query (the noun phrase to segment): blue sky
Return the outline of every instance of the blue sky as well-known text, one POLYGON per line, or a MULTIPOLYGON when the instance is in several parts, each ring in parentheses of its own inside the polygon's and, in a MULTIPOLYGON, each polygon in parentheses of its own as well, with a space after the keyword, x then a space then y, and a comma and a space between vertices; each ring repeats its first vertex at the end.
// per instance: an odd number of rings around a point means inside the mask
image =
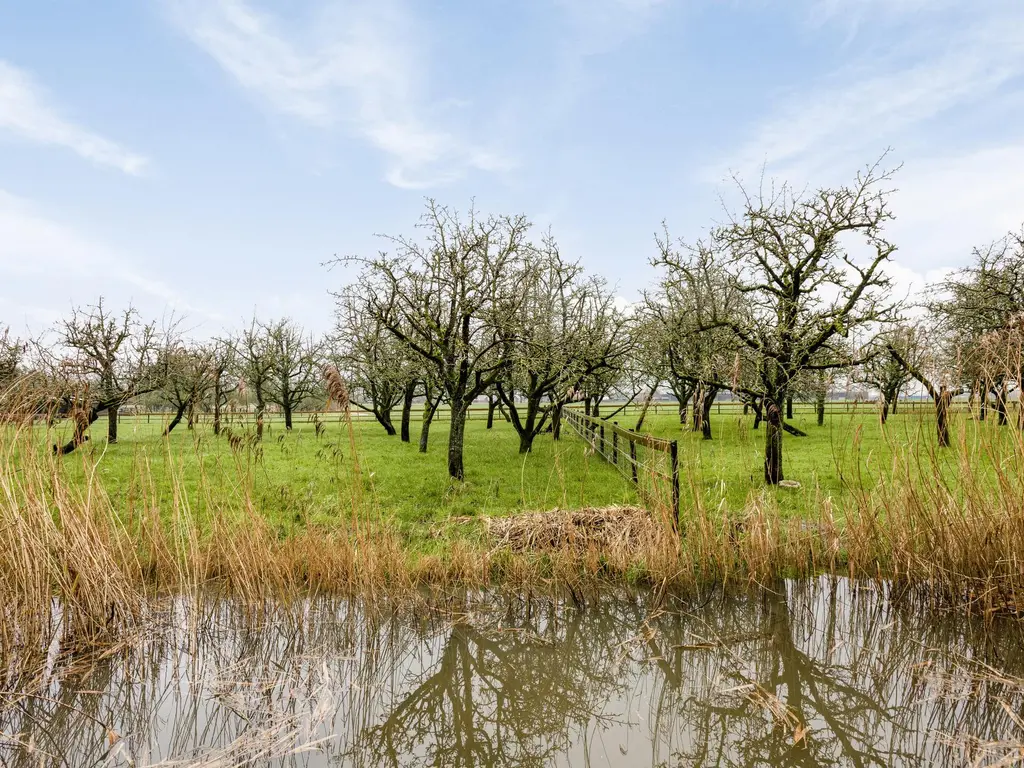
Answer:
POLYGON ((893 271, 904 289, 967 261, 971 248, 1024 222, 1024 2, 1017 0, 485 0, 432 3, 397 0, 102 0, 7 0, 0 9, 0 323, 19 333, 45 328, 73 304, 132 301, 149 316, 185 312, 197 336, 239 326, 255 310, 266 316, 290 315, 318 332, 331 324, 330 290, 348 277, 320 266, 334 255, 374 252, 383 245, 374 234, 411 232, 427 194, 464 210, 472 198, 483 212, 525 212, 539 229, 551 227, 563 250, 610 280, 627 302, 652 281, 653 234, 665 219, 675 235, 698 238, 734 196, 732 174, 757 184, 762 173, 801 185, 841 184, 890 145, 892 164, 901 163, 889 232, 899 247, 893 271))

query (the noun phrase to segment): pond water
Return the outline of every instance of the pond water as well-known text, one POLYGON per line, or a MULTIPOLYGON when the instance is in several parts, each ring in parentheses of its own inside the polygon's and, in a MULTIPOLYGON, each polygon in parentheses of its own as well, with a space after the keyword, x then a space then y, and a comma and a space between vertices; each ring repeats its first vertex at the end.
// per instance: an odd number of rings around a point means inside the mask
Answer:
POLYGON ((259 622, 228 601, 206 603, 201 610, 181 599, 168 609, 161 628, 107 658, 51 669, 38 690, 0 709, 0 762, 11 766, 178 765, 415 766, 935 765, 1010 764, 1024 756, 1024 647, 1017 624, 987 626, 960 616, 943 618, 883 599, 874 584, 825 579, 783 583, 754 597, 711 597, 700 604, 633 594, 608 595, 585 604, 481 595, 460 597, 441 612, 369 609, 356 602, 317 600, 259 622))

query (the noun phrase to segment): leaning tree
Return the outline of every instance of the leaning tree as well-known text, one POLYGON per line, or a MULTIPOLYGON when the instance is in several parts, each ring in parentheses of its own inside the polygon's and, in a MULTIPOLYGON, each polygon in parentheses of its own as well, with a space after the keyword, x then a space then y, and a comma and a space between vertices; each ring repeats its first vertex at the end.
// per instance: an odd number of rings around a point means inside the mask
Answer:
POLYGON ((891 357, 914 379, 923 387, 932 400, 935 409, 937 442, 940 447, 948 447, 950 443, 948 413, 953 399, 970 388, 964 382, 963 371, 954 352, 956 342, 943 334, 943 323, 931 315, 913 324, 900 324, 881 336, 891 357))
POLYGON ((194 426, 196 409, 201 406, 214 384, 215 370, 213 348, 199 344, 182 342, 169 349, 167 353, 167 369, 165 381, 160 391, 161 398, 174 409, 173 416, 165 428, 164 435, 169 435, 187 414, 189 430, 194 426))
POLYGON ((854 362, 842 354, 842 340, 853 331, 889 320, 897 309, 891 295, 891 282, 883 268, 896 248, 884 236, 884 224, 892 218, 887 205, 891 175, 876 163, 857 175, 852 185, 800 194, 787 185, 752 195, 741 186, 743 210, 713 231, 708 239, 691 247, 662 241, 657 263, 680 280, 700 281, 724 274, 721 290, 709 293, 707 302, 699 309, 700 330, 723 328, 757 359, 757 395, 763 402, 766 415, 765 482, 777 485, 783 478, 782 434, 784 426, 782 408, 797 378, 808 371, 831 370, 854 362), (856 258, 848 249, 850 236, 859 236, 860 248, 856 258))
POLYGON ((905 324, 897 324, 885 330, 883 334, 869 342, 857 355, 863 360, 852 375, 852 383, 865 384, 879 392, 879 415, 881 423, 885 424, 890 413, 895 414, 897 410, 899 397, 913 378, 906 368, 889 351, 889 345, 895 345, 897 349, 907 349, 912 341, 907 336, 914 333, 913 327, 905 324))
POLYGON ((521 284, 527 250, 529 224, 523 215, 479 216, 473 208, 465 217, 430 200, 419 225, 425 236, 420 241, 406 236, 388 237, 396 253, 382 253, 374 258, 349 257, 342 260, 363 264, 359 287, 367 301, 367 308, 386 330, 418 354, 431 370, 431 378, 443 391, 452 413, 448 450, 448 475, 457 480, 464 479, 464 437, 468 408, 475 398, 494 386, 508 362, 497 351, 508 340, 499 332, 522 308, 521 284))
POLYGON ((95 306, 74 308, 69 317, 59 321, 56 329, 58 350, 44 353, 53 379, 62 381, 64 410, 74 421, 74 435, 64 446, 54 445, 54 452, 61 455, 71 452, 87 439, 86 430, 105 411, 108 416, 108 443, 117 443, 118 410, 132 398, 158 390, 166 380, 168 356, 166 350, 173 334, 171 329, 160 330, 155 323, 144 323, 133 305, 119 312, 109 310, 101 297, 95 306))

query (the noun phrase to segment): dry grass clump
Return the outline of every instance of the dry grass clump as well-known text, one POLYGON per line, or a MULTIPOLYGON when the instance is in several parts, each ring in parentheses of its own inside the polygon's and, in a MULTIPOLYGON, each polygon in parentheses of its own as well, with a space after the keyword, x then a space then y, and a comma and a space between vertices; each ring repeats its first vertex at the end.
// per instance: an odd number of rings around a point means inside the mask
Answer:
POLYGON ((666 533, 648 511, 637 507, 610 507, 599 509, 591 508, 576 510, 555 509, 545 512, 523 514, 510 517, 488 518, 485 524, 488 533, 496 547, 505 547, 514 552, 565 552, 582 553, 590 550, 643 552, 652 550, 662 543, 666 533))
POLYGON ((94 474, 89 475, 84 487, 71 487, 60 479, 47 459, 17 441, 0 443, 0 660, 6 661, 16 649, 44 649, 59 635, 65 648, 91 644, 114 635, 137 623, 144 609, 143 576, 135 542, 118 519, 94 474))

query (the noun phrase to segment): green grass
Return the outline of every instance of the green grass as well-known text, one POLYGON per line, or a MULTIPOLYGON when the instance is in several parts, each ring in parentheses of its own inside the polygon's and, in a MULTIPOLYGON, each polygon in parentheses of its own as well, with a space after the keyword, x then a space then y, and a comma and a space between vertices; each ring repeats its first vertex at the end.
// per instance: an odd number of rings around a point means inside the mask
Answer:
POLYGON ((417 530, 452 517, 512 514, 519 511, 635 503, 633 488, 599 457, 585 455, 583 443, 568 436, 556 444, 549 434, 538 438, 534 451, 525 457, 518 453, 518 439, 511 426, 501 421, 489 432, 481 420, 468 423, 465 448, 467 482, 453 483, 447 476, 448 422, 433 423, 428 453, 419 453, 417 443, 402 443, 397 436, 387 436, 378 424, 361 421, 353 425, 354 441, 362 478, 362 489, 353 489, 353 451, 346 427, 333 419, 319 438, 310 422, 297 423, 290 433, 278 421, 264 435, 261 461, 248 449, 233 451, 226 436, 215 437, 207 425, 201 423, 192 432, 181 426, 166 439, 161 437, 161 425, 124 418, 120 425, 118 443, 106 445, 104 420, 93 425, 91 439, 80 452, 64 458, 68 472, 77 478, 94 467, 115 504, 124 508, 143 494, 135 479, 149 475, 162 507, 172 492, 174 472, 180 472, 180 485, 200 513, 203 506, 200 477, 205 473, 206 485, 230 495, 239 483, 240 472, 251 474, 254 503, 260 512, 285 529, 298 522, 328 525, 342 516, 350 516, 356 490, 365 511, 398 523, 404 529, 417 530))
MULTIPOLYGON (((405 444, 371 421, 355 421, 352 438, 361 470, 361 488, 353 488, 353 447, 346 427, 333 414, 319 438, 313 424, 304 420, 287 433, 279 421, 271 423, 259 452, 231 448, 226 436, 215 437, 204 422, 191 432, 182 425, 165 440, 155 419, 124 417, 118 444, 107 446, 103 418, 92 427, 92 440, 78 453, 62 460, 72 478, 95 469, 117 508, 128 510, 146 496, 166 508, 176 486, 184 492, 196 516, 204 514, 203 487, 226 498, 239 498, 240 477, 248 476, 254 507, 284 533, 299 524, 327 525, 352 514, 353 499, 359 499, 360 514, 380 515, 416 539, 451 517, 515 514, 524 511, 636 503, 636 492, 617 470, 592 453, 566 428, 559 443, 546 434, 538 437, 531 455, 519 455, 516 432, 500 418, 489 431, 481 419, 468 422, 465 449, 466 483, 452 483, 446 473, 447 421, 433 424, 428 454, 418 453, 416 442, 405 444)), ((792 423, 808 433, 808 438, 784 437, 785 477, 801 482, 801 489, 765 489, 762 480, 764 430, 752 431, 752 417, 733 412, 712 415, 714 439, 707 442, 681 425, 667 410, 647 418, 644 432, 679 440, 684 507, 700 493, 706 506, 742 510, 752 492, 774 494, 784 516, 811 515, 830 496, 840 511, 851 489, 868 488, 891 468, 894 454, 914 456, 915 472, 956 483, 959 451, 972 451, 983 457, 1001 454, 980 449, 985 443, 1014 440, 1016 429, 978 423, 963 413, 954 418, 954 449, 934 451, 934 423, 927 409, 891 417, 883 432, 870 405, 859 410, 831 414, 820 428, 810 407, 799 408, 792 423)), ((621 426, 633 426, 634 415, 618 418, 621 426)))

